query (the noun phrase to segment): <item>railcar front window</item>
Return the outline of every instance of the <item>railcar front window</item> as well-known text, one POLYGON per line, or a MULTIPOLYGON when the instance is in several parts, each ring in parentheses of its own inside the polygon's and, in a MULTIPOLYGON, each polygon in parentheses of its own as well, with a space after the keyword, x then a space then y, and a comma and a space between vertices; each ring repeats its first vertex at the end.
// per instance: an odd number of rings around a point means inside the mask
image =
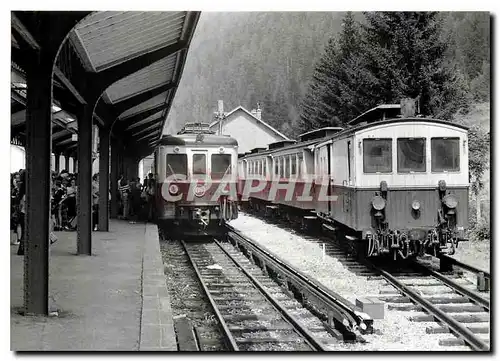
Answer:
POLYGON ((167 165, 166 170, 166 176, 177 175, 182 175, 187 177, 187 154, 166 154, 166 161, 167 165))
POLYGON ((364 173, 385 173, 392 172, 392 139, 363 139, 363 165, 364 173))
POLYGON ((426 143, 425 138, 399 138, 397 141, 397 160, 398 172, 404 173, 413 172, 426 172, 426 143))
POLYGON ((204 154, 193 154, 193 174, 206 174, 206 155, 204 154))
POLYGON ((433 172, 454 171, 460 171, 460 161, 459 142, 459 138, 431 138, 431 161, 432 165, 431 169, 433 172))
POLYGON ((231 154, 213 154, 211 157, 211 161, 212 179, 222 179, 226 175, 231 175, 231 154))

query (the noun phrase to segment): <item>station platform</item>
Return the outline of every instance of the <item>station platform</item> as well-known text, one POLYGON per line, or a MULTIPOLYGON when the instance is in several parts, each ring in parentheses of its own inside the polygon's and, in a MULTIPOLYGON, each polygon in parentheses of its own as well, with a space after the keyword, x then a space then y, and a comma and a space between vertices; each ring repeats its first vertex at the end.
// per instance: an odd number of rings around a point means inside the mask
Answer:
POLYGON ((130 224, 126 221, 110 220, 110 232, 92 232, 93 256, 80 256, 76 254, 76 232, 55 232, 59 240, 50 246, 49 309, 53 313, 50 317, 20 315, 23 304, 23 256, 17 256, 17 246, 11 245, 11 351, 18 351, 156 351, 177 351, 177 347, 168 292, 166 286, 156 224, 130 224))

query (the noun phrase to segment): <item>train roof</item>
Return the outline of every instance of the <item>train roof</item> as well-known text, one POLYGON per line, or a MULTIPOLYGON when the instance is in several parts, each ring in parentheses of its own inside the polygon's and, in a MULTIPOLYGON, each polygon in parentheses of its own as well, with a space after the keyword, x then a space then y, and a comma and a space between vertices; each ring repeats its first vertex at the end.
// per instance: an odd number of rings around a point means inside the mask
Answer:
POLYGON ((337 134, 336 136, 347 133, 360 131, 366 128, 395 123, 403 123, 420 122, 438 124, 443 124, 467 130, 469 129, 467 126, 460 124, 448 121, 437 119, 421 117, 410 117, 406 118, 394 118, 385 120, 381 120, 376 122, 361 124, 357 126, 349 128, 344 131, 337 134))
POLYGON ((198 134, 188 134, 166 135, 163 136, 158 145, 160 146, 175 145, 190 145, 213 146, 237 146, 238 144, 237 140, 229 136, 225 135, 221 135, 207 134, 200 133, 198 134))
POLYGON ((346 123, 351 126, 359 125, 365 122, 370 123, 382 121, 386 119, 391 119, 396 117, 401 114, 401 104, 383 104, 370 109, 357 117, 346 123))
POLYGON ((251 156, 258 155, 268 155, 280 151, 284 151, 296 148, 304 148, 316 144, 321 143, 357 132, 365 129, 382 125, 401 123, 422 122, 436 124, 443 124, 463 129, 468 130, 467 126, 460 124, 442 120, 430 118, 410 117, 412 118, 396 118, 378 121, 371 123, 366 123, 351 127, 338 132, 332 135, 331 134, 324 137, 310 140, 303 142, 298 142, 294 144, 276 149, 270 149, 264 152, 260 152, 256 154, 245 154, 244 158, 249 155, 251 156))
POLYGON ((306 141, 314 139, 326 137, 342 131, 345 128, 339 127, 324 127, 322 128, 316 129, 299 135, 300 142, 301 141, 306 141))

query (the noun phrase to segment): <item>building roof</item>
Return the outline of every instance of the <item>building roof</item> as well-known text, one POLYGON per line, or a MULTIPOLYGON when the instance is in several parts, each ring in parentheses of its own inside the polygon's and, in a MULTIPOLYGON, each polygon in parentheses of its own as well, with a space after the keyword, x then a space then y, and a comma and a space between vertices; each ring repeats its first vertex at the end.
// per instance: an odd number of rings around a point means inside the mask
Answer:
MULTIPOLYGON (((290 138, 289 138, 268 124, 262 120, 258 118, 253 114, 242 106, 240 105, 229 112, 225 114, 225 118, 227 118, 238 111, 242 111, 244 112, 269 129, 274 133, 283 138, 283 140, 290 140, 290 138)), ((218 120, 211 123, 209 127, 212 127, 216 125, 221 121, 219 120, 218 120)))
POLYGON ((82 96, 89 78, 106 85, 101 98, 94 110, 94 118, 101 127, 112 127, 112 134, 136 145, 134 151, 149 154, 162 137, 163 128, 182 74, 188 50, 200 13, 191 11, 101 11, 76 13, 72 12, 18 12, 11 13, 12 41, 12 73, 11 92, 12 126, 20 130, 16 133, 19 138, 26 138, 24 133, 26 92, 22 87, 26 87, 24 71, 29 62, 22 51, 26 45, 20 46, 19 39, 35 48, 45 45, 51 35, 38 30, 38 23, 73 18, 77 21, 60 50, 54 69, 54 117, 59 119, 59 126, 65 128, 65 140, 54 142, 54 148, 61 150, 76 149, 76 145, 71 134, 79 131, 71 108, 78 108, 75 98, 81 104, 86 103, 82 96))

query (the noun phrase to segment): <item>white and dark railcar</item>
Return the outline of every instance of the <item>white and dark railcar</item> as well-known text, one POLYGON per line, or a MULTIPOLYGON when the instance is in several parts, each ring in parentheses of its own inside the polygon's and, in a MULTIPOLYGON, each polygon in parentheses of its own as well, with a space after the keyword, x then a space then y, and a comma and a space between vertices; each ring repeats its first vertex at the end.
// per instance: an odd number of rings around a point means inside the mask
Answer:
POLYGON ((468 225, 468 192, 469 186, 467 129, 459 125, 433 119, 417 118, 398 118, 350 128, 329 140, 315 145, 315 157, 318 161, 325 154, 328 167, 320 167, 319 174, 329 168, 328 180, 331 194, 337 196, 336 200, 318 203, 316 214, 326 221, 346 226, 355 238, 362 241, 368 257, 389 254, 395 258, 407 258, 429 251, 438 254, 448 249, 452 254, 459 240, 463 239, 468 225))
POLYGON ((358 125, 347 129, 327 128, 304 134, 298 143, 270 145, 268 150, 257 150, 239 159, 240 184, 238 189, 240 198, 248 182, 264 181, 266 185, 247 195, 252 208, 277 207, 291 219, 299 215, 311 219, 311 211, 325 225, 340 228, 351 239, 357 240, 359 248, 369 256, 391 255, 394 259, 412 257, 427 251, 437 254, 446 250, 452 254, 459 240, 463 239, 468 225, 468 196, 469 184, 467 127, 439 120, 418 118, 396 118, 358 125), (270 194, 273 182, 294 184, 292 197, 285 198, 284 186, 270 194))

